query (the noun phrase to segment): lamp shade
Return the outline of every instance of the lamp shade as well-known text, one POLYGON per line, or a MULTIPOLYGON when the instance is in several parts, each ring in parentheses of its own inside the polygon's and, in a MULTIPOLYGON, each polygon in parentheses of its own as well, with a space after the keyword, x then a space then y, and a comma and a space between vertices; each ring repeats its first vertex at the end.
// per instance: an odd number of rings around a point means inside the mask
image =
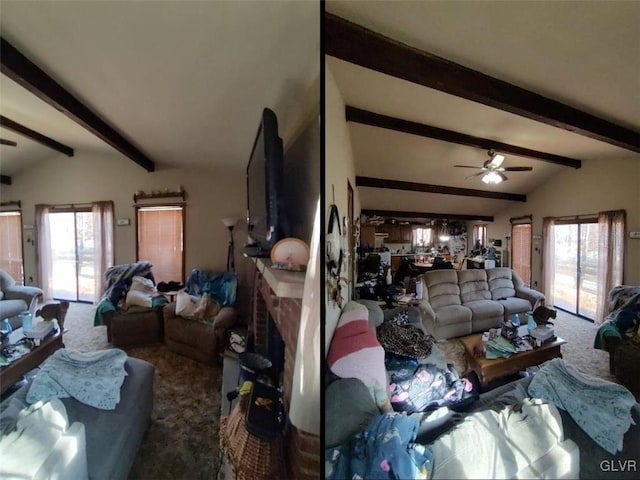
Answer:
POLYGON ((234 227, 235 226, 237 222, 237 218, 234 218, 229 217, 225 218, 222 218, 221 220, 224 225, 228 228, 234 227))

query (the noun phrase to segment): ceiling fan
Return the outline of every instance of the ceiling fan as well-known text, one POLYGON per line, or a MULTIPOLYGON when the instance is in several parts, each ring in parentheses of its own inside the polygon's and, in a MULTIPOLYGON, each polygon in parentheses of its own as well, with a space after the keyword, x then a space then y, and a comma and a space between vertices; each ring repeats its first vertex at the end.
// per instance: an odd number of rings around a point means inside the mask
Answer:
POLYGON ((501 172, 510 171, 531 171, 534 169, 528 166, 510 167, 502 167, 505 157, 491 150, 488 151, 490 159, 484 162, 482 167, 463 165, 454 165, 454 167, 465 168, 470 168, 481 169, 482 171, 467 178, 467 179, 482 175, 482 182, 489 184, 497 184, 509 179, 501 172))
POLYGON ((4 145, 16 147, 17 146, 17 142, 1 138, 0 139, 0 145, 4 145))

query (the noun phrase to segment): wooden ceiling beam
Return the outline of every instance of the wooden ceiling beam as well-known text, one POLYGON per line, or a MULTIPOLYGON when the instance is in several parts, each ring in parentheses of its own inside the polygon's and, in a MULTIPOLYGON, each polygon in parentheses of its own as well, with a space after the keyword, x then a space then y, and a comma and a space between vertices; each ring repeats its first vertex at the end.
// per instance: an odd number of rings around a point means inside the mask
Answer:
POLYGON ((383 217, 406 218, 444 219, 453 220, 475 220, 493 222, 495 217, 489 216, 467 214, 447 214, 427 212, 398 211, 392 210, 366 209, 361 209, 361 214, 369 216, 373 216, 375 215, 383 217))
POLYGON ((391 39, 339 17, 325 12, 325 53, 348 62, 447 93, 521 116, 636 152, 640 152, 640 133, 533 92, 391 39))
POLYGON ((74 150, 70 147, 48 137, 38 132, 16 122, 4 116, 0 115, 0 126, 30 139, 47 147, 70 157, 74 157, 74 150))
POLYGON ((494 150, 500 153, 508 153, 569 167, 581 168, 581 160, 571 158, 534 150, 504 143, 489 139, 469 135, 437 127, 388 116, 350 106, 346 106, 345 110, 346 120, 359 123, 444 141, 487 150, 494 150))
POLYGON ((10 176, 4 175, 0 175, 0 184, 10 185, 12 184, 12 180, 10 176))
POLYGON ((492 192, 480 190, 445 186, 402 181, 360 176, 356 176, 356 186, 390 189, 451 195, 477 197, 491 199, 526 202, 526 195, 498 192, 492 192))
POLYGON ((85 128, 127 157, 150 172, 154 171, 155 167, 154 162, 112 127, 35 64, 26 57, 5 39, 0 36, 0 71, 23 87, 85 128))

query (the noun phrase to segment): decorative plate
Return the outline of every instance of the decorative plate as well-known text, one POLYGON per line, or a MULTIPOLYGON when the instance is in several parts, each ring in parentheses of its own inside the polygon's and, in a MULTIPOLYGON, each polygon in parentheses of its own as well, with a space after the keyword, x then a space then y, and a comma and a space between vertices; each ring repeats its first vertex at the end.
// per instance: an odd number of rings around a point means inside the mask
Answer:
POLYGON ((272 247, 270 256, 273 264, 298 265, 307 265, 310 254, 310 249, 307 243, 297 238, 289 237, 279 241, 272 247))

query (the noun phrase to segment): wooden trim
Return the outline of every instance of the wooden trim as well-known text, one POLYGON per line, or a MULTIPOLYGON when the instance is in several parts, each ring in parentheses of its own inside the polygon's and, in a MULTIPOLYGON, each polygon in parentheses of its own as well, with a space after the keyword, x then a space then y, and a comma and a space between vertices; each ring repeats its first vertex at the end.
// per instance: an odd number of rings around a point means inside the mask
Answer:
POLYGON ((11 185, 12 183, 12 179, 10 176, 4 175, 0 175, 0 184, 11 185))
POLYGON ((183 202, 186 200, 186 190, 181 190, 179 191, 168 192, 150 193, 141 192, 139 193, 135 193, 133 198, 135 203, 142 199, 147 199, 170 198, 175 198, 177 197, 182 198, 183 202))
POLYGON ((19 211, 21 208, 21 201, 19 200, 15 201, 8 201, 0 202, 0 207, 4 207, 17 206, 17 208, 18 210, 15 211, 19 211))
POLYGON ((325 12, 324 22, 325 42, 325 54, 386 74, 492 107, 626 149, 640 153, 640 133, 517 86, 389 38, 329 13, 325 12))
POLYGON ((478 220, 490 222, 494 221, 494 216, 487 216, 471 214, 449 214, 426 212, 417 212, 373 209, 361 209, 361 215, 375 216, 402 218, 420 218, 437 219, 460 220, 478 220))
POLYGON ((581 160, 570 158, 504 143, 485 138, 477 137, 437 127, 380 114, 350 106, 345 106, 346 120, 368 125, 439 140, 487 150, 494 150, 501 153, 508 153, 569 167, 581 168, 581 160))
POLYGON ((517 224, 523 224, 532 223, 532 214, 527 214, 529 215, 525 215, 517 217, 511 217, 509 220, 512 225, 517 224))
POLYGON ((19 134, 58 152, 70 157, 74 157, 74 150, 70 147, 48 137, 42 134, 8 118, 0 115, 0 126, 19 134))
POLYGON ((6 40, 0 36, 0 71, 23 87, 85 128, 127 157, 150 172, 154 171, 155 167, 154 162, 96 114, 18 50, 6 40))
POLYGON ((402 181, 360 176, 356 176, 356 186, 391 189, 441 194, 478 197, 484 198, 504 200, 526 202, 526 195, 497 192, 491 192, 479 190, 453 187, 402 181))
POLYGON ((10 140, 2 138, 0 138, 0 145, 4 145, 16 147, 17 146, 17 142, 10 140))

